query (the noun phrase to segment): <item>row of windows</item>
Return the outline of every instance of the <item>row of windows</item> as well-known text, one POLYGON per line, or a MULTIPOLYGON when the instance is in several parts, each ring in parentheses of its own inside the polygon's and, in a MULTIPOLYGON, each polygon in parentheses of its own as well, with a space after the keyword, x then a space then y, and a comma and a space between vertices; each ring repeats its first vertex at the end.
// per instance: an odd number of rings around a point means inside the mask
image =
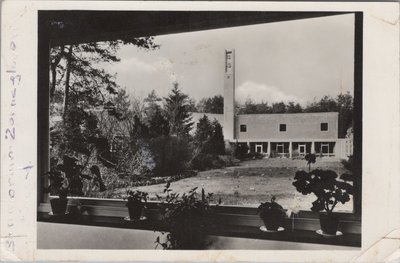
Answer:
MULTIPOLYGON (((328 123, 321 123, 320 128, 321 131, 328 131, 328 123)), ((279 131, 281 132, 285 132, 287 128, 286 125, 287 124, 279 124, 279 131)), ((247 125, 243 124, 241 124, 240 127, 240 132, 247 132, 247 125)))

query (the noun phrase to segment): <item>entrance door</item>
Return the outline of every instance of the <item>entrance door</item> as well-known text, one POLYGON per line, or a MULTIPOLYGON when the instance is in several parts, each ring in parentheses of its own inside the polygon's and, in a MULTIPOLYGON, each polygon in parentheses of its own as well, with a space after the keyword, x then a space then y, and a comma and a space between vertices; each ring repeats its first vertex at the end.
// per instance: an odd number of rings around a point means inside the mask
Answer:
POLYGON ((304 156, 306 153, 306 145, 304 144, 299 144, 298 149, 300 155, 304 156))
POLYGON ((262 145, 263 144, 256 144, 255 151, 258 153, 262 153, 263 152, 262 145))
POLYGON ((284 152, 284 147, 283 143, 278 143, 276 146, 276 152, 280 154, 283 154, 284 152))

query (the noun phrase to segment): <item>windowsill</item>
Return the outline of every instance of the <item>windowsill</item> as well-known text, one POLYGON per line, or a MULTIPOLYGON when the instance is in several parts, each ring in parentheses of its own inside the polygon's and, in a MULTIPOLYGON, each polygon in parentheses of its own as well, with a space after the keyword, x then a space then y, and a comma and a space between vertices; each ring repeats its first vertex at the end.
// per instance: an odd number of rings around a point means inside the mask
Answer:
MULTIPOLYGON (((318 235, 315 231, 320 229, 318 215, 308 211, 301 211, 298 216, 286 220, 285 225, 285 231, 274 233, 268 233, 260 231, 259 227, 264 224, 256 213, 256 208, 240 207, 221 206, 216 208, 216 212, 213 216, 216 223, 215 227, 208 229, 209 235, 270 240, 298 242, 344 246, 357 247, 361 247, 361 223, 358 217, 352 214, 343 213, 339 214, 341 219, 339 228, 344 234, 338 237, 328 238, 318 235)), ((51 209, 49 203, 42 203, 39 207, 37 217, 37 221, 46 222, 84 225, 146 230, 157 231, 165 231, 166 229, 160 220, 160 216, 157 206, 157 202, 152 202, 148 203, 146 212, 147 220, 136 222, 128 222, 123 219, 128 215, 127 208, 124 206, 125 202, 118 200, 103 200, 79 199, 82 206, 87 208, 87 212, 82 215, 71 213, 64 216, 49 216, 51 209)), ((70 212, 76 207, 72 204, 78 199, 72 199, 68 208, 70 212)))

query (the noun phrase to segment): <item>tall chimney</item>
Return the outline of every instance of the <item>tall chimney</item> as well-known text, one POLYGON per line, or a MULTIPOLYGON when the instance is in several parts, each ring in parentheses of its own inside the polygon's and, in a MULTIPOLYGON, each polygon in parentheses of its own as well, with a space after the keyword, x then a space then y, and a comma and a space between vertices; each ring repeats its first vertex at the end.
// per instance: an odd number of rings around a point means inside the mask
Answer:
POLYGON ((235 138, 235 115, 234 117, 235 110, 234 106, 235 102, 235 50, 234 49, 230 50, 225 50, 225 65, 224 88, 224 123, 223 128, 224 136, 225 140, 233 141, 235 138))

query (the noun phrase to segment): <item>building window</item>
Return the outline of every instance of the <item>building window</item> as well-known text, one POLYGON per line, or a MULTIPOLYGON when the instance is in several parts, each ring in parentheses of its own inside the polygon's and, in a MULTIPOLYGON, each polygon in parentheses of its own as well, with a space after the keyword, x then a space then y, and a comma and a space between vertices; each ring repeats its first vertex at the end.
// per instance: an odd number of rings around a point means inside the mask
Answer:
POLYGON ((247 125, 240 125, 240 132, 247 132, 247 125))
POLYGON ((328 123, 321 123, 321 131, 328 131, 328 123))
POLYGON ((286 124, 280 124, 279 129, 279 131, 284 132, 282 131, 286 131, 286 124))
POLYGON ((263 145, 261 144, 256 144, 255 148, 255 152, 260 153, 264 152, 263 151, 263 145))

